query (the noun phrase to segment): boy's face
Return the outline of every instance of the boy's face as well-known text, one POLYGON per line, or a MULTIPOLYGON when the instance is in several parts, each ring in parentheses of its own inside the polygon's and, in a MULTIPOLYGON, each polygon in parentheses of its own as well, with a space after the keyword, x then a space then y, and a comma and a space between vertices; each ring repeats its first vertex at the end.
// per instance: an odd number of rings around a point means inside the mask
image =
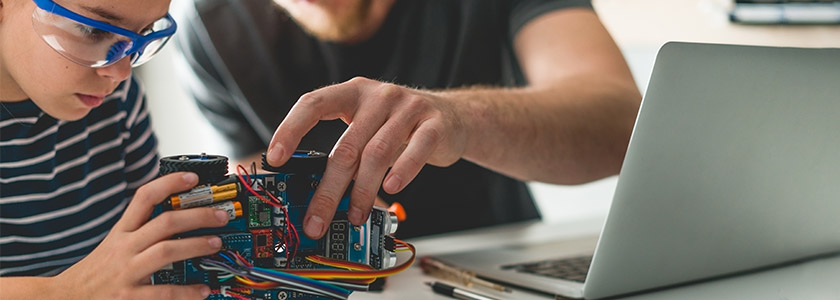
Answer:
MULTIPOLYGON (((104 97, 112 92, 120 82, 128 78, 131 72, 130 59, 125 58, 107 67, 93 68, 77 64, 64 57, 46 43, 33 27, 33 11, 37 8, 32 0, 3 0, 0 9, 0 101, 12 101, 30 99, 49 115, 62 120, 78 120, 102 103, 104 97)), ((83 16, 137 32, 139 32, 157 20, 166 15, 171 0, 54 0, 58 4, 83 16)))

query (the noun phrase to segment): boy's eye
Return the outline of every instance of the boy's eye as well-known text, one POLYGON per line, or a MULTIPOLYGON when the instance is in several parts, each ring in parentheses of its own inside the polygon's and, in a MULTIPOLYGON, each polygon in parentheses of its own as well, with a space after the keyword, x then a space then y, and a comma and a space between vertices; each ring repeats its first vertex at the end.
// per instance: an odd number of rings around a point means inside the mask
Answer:
POLYGON ((88 26, 80 24, 76 24, 79 31, 84 37, 89 39, 93 41, 99 41, 112 37, 113 33, 103 30, 88 26))

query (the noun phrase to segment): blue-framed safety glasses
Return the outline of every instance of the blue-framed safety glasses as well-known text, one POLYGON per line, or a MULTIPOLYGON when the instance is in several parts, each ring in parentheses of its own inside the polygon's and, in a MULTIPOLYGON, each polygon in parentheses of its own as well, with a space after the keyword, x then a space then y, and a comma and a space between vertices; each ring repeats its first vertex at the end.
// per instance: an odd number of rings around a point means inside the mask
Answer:
POLYGON ((33 0, 37 5, 32 16, 33 27, 43 40, 56 51, 70 60, 81 65, 95 68, 108 66, 126 57, 130 57, 132 67, 137 66, 147 61, 159 51, 176 31, 177 26, 174 20, 169 14, 153 23, 138 34, 132 31, 103 22, 91 19, 69 10, 59 5, 52 0, 33 0))

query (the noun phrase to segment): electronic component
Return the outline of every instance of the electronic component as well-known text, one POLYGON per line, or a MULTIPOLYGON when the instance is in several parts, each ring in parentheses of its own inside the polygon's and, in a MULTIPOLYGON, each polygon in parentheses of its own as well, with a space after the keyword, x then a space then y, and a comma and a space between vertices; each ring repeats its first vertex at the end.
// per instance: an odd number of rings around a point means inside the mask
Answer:
POLYGON ((207 206, 209 207, 222 210, 227 212, 229 216, 229 220, 233 220, 243 215, 242 207, 240 202, 236 201, 227 201, 220 203, 215 203, 207 206))
POLYGON ((235 198, 238 194, 238 185, 235 183, 229 183, 221 185, 213 185, 207 184, 196 187, 187 192, 172 196, 170 198, 168 202, 172 209, 181 209, 201 206, 205 206, 209 204, 231 199, 235 198))
POLYGON ((248 199, 249 210, 248 223, 248 228, 258 228, 269 227, 272 225, 271 214, 271 206, 263 202, 257 197, 253 196, 249 196, 248 199))
MULTIPOLYGON (((397 227, 396 215, 376 206, 369 220, 360 226, 353 226, 348 220, 349 198, 346 194, 342 199, 324 237, 314 241, 300 232, 308 204, 319 182, 326 163, 326 154, 318 152, 296 152, 287 164, 279 168, 270 167, 263 160, 263 170, 277 173, 249 174, 240 166, 235 174, 219 176, 228 171, 226 158, 204 154, 167 157, 161 160, 161 174, 179 171, 192 171, 198 173, 200 178, 210 178, 192 191, 172 196, 168 203, 156 208, 155 215, 171 209, 192 207, 193 203, 201 203, 201 207, 217 201, 211 206, 227 211, 233 218, 226 226, 219 228, 207 228, 181 234, 175 238, 202 235, 219 235, 223 241, 222 251, 217 255, 181 261, 156 272, 152 278, 154 284, 208 284, 215 292, 208 299, 237 299, 241 297, 259 299, 320 299, 345 298, 350 292, 336 286, 330 289, 328 284, 318 289, 291 288, 277 283, 282 281, 285 273, 294 274, 294 270, 349 268, 369 272, 391 268, 396 265, 396 247, 392 235, 397 227), (228 268, 249 268, 253 274, 241 270, 234 270, 228 268), (201 161, 212 162, 212 167, 202 165, 201 161), (248 276, 248 281, 240 281, 242 276, 248 276), (178 163, 186 163, 184 169, 178 163), (334 261, 316 259, 320 257, 334 261), (223 158, 224 164, 217 162, 223 158), (224 172, 219 170, 224 165, 224 172)), ((355 289, 367 289, 366 285, 355 282, 341 285, 355 289)))

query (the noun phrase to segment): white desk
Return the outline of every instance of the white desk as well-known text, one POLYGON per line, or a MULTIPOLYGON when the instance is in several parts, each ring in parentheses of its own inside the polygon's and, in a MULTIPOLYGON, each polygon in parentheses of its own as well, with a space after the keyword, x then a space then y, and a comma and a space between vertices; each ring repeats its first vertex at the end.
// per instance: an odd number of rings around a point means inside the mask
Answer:
MULTIPOLYGON (((650 293, 640 294, 620 299, 756 299, 840 299, 840 255, 759 272, 673 288, 650 293)), ((519 243, 532 243, 547 239, 572 239, 577 237, 596 235, 603 221, 603 217, 570 222, 547 224, 543 223, 521 224, 464 232, 409 241, 416 246, 420 256, 478 249, 495 245, 505 245, 519 243)), ((453 299, 435 294, 424 282, 438 280, 422 273, 419 267, 416 263, 412 268, 402 273, 390 277, 383 292, 358 292, 351 295, 351 300, 377 299, 388 300, 434 299, 441 300, 453 299)), ((516 291, 500 299, 545 300, 549 297, 516 291)), ((487 295, 504 295, 485 289, 473 288, 487 295)))

